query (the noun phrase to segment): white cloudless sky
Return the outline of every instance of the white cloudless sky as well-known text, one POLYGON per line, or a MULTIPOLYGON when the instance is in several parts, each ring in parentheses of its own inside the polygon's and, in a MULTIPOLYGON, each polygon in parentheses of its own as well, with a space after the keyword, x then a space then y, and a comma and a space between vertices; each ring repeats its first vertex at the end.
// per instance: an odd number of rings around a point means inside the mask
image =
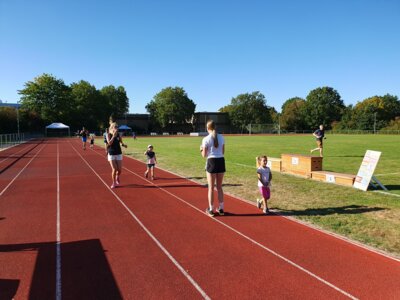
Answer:
POLYGON ((284 0, 280 1, 258 0, 205 0, 201 1, 179 0, 163 0, 144 1, 130 0, 110 1, 94 0, 43 1, 0 0, 0 98, 3 102, 16 103, 20 97, 17 90, 23 89, 25 83, 47 72, 69 84, 85 79, 99 89, 107 85, 124 86, 130 101, 130 113, 146 113, 145 107, 161 89, 170 86, 182 86, 196 105, 196 111, 216 111, 227 104, 239 94, 259 91, 264 94, 268 105, 280 111, 283 103, 293 97, 305 98, 311 90, 327 85, 337 90, 346 105, 353 104, 375 95, 393 94, 400 97, 400 0, 337 0, 333 1, 315 0, 284 0))

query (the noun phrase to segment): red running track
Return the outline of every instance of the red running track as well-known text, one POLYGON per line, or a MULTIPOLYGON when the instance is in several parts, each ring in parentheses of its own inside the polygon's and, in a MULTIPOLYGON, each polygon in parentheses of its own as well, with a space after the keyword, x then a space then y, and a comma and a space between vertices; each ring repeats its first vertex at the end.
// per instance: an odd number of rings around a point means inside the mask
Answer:
POLYGON ((226 216, 211 218, 205 214, 207 188, 157 168, 157 180, 150 181, 143 177, 145 167, 144 163, 125 157, 123 163, 122 185, 114 190, 110 190, 110 168, 102 148, 82 150, 78 139, 50 139, 33 141, 0 152, 0 299, 202 299, 295 299, 400 299, 400 262, 396 260, 277 215, 263 216, 255 206, 230 196, 225 197, 226 216))

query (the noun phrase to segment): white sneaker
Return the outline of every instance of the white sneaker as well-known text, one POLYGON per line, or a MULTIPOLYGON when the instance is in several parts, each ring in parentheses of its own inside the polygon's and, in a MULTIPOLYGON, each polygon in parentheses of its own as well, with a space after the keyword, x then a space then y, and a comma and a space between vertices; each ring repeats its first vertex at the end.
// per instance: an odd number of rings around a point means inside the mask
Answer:
POLYGON ((260 209, 261 209, 262 201, 262 200, 257 198, 256 202, 257 200, 257 208, 260 209))

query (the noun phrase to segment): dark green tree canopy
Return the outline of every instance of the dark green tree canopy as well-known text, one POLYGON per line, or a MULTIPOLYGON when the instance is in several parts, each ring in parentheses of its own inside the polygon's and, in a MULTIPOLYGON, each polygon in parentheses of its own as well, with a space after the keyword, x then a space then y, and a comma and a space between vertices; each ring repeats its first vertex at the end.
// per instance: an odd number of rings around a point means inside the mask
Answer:
POLYGON ((393 96, 388 94, 384 96, 374 96, 366 99, 356 104, 353 110, 352 119, 355 125, 355 129, 366 130, 371 130, 375 129, 378 130, 384 127, 388 126, 391 120, 393 120, 400 115, 400 102, 397 96, 393 96))
POLYGON ((24 89, 18 91, 21 96, 21 103, 22 107, 37 113, 46 122, 55 122, 62 121, 69 122, 72 117, 71 112, 73 105, 71 101, 70 87, 66 86, 63 80, 55 78, 54 76, 48 74, 44 74, 37 77, 32 81, 27 82, 24 89))
POLYGON ((196 104, 188 97, 184 89, 180 87, 167 87, 162 90, 154 96, 152 101, 145 106, 150 115, 153 120, 163 128, 167 128, 169 124, 183 124, 190 123, 193 115, 195 111, 196 104))
POLYGON ((122 117, 128 112, 129 104, 129 100, 126 94, 124 87, 120 86, 116 88, 112 85, 104 87, 99 91, 87 81, 82 80, 69 86, 65 85, 64 81, 48 74, 44 74, 37 77, 32 81, 27 82, 24 89, 20 90, 22 108, 20 112, 29 112, 29 114, 22 114, 27 117, 31 117, 36 129, 41 123, 46 124, 53 122, 62 122, 68 124, 73 128, 77 129, 83 126, 87 126, 91 131, 107 125, 109 116, 112 115, 118 118, 122 117))
POLYGON ((112 85, 103 87, 100 91, 100 93, 106 102, 105 106, 107 106, 110 110, 109 115, 113 115, 116 118, 122 118, 129 110, 129 98, 128 98, 124 87, 121 86, 115 87, 112 85))
POLYGON ((345 106, 338 92, 334 89, 330 87, 321 87, 311 91, 306 98, 306 103, 304 109, 304 113, 305 120, 307 124, 310 128, 316 128, 321 124, 325 125, 326 129, 330 129, 332 122, 336 121, 340 121, 345 106))
POLYGON ((305 122, 304 109, 306 101, 298 96, 293 98, 289 99, 282 105, 281 122, 281 128, 287 130, 304 130, 307 126, 305 122))
POLYGON ((241 94, 236 97, 231 99, 228 111, 230 119, 233 125, 243 130, 247 125, 252 124, 262 124, 271 123, 272 121, 270 112, 270 108, 267 106, 265 96, 258 91, 251 93, 241 94))

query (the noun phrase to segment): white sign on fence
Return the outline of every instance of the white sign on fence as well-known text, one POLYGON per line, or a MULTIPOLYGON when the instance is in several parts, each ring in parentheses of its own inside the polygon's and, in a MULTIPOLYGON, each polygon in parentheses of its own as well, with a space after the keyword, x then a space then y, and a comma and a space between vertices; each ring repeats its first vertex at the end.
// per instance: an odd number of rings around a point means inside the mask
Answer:
POLYGON ((298 165, 299 163, 299 158, 297 157, 292 157, 292 165, 298 165))
POLYGON ((359 170, 355 179, 353 187, 366 191, 367 190, 374 172, 380 157, 381 153, 381 152, 377 151, 367 150, 362 162, 359 170))

